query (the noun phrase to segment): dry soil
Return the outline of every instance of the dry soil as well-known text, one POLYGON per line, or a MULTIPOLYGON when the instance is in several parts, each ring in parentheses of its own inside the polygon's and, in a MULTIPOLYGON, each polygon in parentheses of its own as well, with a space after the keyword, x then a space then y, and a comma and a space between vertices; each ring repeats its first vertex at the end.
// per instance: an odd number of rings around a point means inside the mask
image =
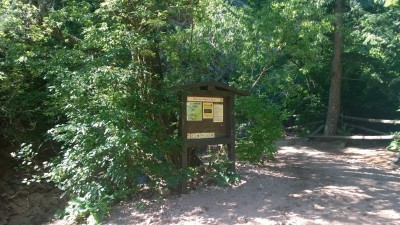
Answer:
POLYGON ((304 139, 284 140, 278 143, 279 151, 276 162, 270 162, 263 166, 254 166, 241 164, 237 166, 242 179, 240 183, 231 187, 207 187, 192 191, 188 194, 168 198, 159 205, 155 204, 149 208, 141 209, 140 205, 132 203, 123 203, 114 210, 106 224, 111 225, 134 224, 216 224, 220 225, 241 224, 320 224, 371 224, 375 225, 380 224, 391 225, 400 224, 400 172, 398 168, 387 163, 394 157, 394 153, 388 152, 378 144, 361 142, 351 144, 339 141, 322 142, 318 141, 308 141, 304 139))
MULTIPOLYGON (((129 201, 121 203, 115 207, 105 224, 112 225, 139 224, 181 225, 188 224, 216 224, 220 225, 241 224, 311 224, 374 224, 391 225, 400 224, 400 171, 398 167, 388 164, 395 154, 384 150, 384 144, 370 142, 347 143, 339 141, 324 142, 316 140, 310 141, 305 139, 296 138, 280 141, 278 145, 277 161, 257 166, 237 163, 237 168, 242 180, 236 185, 229 187, 206 186, 182 195, 167 195, 163 198, 137 202, 129 201)), ((57 191, 48 187, 35 186, 27 189, 19 184, 17 180, 0 181, 0 225, 46 224, 53 225, 68 224, 65 220, 50 220, 56 209, 63 206, 57 191)))

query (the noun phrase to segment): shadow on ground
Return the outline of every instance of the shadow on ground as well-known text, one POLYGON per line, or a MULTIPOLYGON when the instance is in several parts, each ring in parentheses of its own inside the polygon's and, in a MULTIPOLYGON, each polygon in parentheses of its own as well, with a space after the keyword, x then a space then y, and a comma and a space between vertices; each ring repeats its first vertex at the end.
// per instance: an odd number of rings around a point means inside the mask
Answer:
MULTIPOLYGON (((351 147, 338 143, 303 142, 279 145, 278 161, 262 166, 239 165, 238 170, 242 177, 242 183, 233 187, 210 187, 194 191, 186 195, 168 200, 160 209, 149 212, 140 212, 132 205, 119 207, 116 212, 112 215, 106 224, 390 224, 399 224, 400 218, 400 175, 398 170, 387 170, 368 164, 359 158, 345 152, 351 147)), ((378 149, 370 151, 381 151, 378 149)))

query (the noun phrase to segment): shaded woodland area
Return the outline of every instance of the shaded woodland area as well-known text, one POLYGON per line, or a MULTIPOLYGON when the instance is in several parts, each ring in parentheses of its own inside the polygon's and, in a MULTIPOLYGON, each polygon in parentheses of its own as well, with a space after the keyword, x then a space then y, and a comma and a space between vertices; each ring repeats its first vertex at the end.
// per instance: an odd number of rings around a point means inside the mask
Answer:
MULTIPOLYGON (((251 97, 237 98, 236 107, 238 159, 256 164, 272 158, 277 151, 273 143, 283 135, 284 128, 293 127, 299 135, 309 135, 320 125, 314 122, 322 121, 325 135, 369 134, 366 130, 345 126, 339 115, 355 117, 394 120, 400 120, 400 4, 398 0, 165 0, 82 0, 0 0, 0 171, 4 177, 17 167, 24 183, 48 182, 60 189, 69 198, 66 210, 59 214, 78 219, 92 218, 96 221, 104 220, 112 204, 143 190, 174 189, 179 182, 198 173, 195 167, 183 170, 177 166, 181 142, 177 132, 178 98, 169 88, 174 86, 203 81, 215 81, 252 92, 251 97)), ((235 181, 235 175, 226 170, 227 160, 222 157, 209 169, 212 176, 224 184, 235 181)), ((399 130, 398 126, 376 124, 369 128, 391 134, 399 130)), ((393 140, 390 150, 399 151, 400 141, 393 140)), ((361 122, 354 125, 365 127, 361 122)))

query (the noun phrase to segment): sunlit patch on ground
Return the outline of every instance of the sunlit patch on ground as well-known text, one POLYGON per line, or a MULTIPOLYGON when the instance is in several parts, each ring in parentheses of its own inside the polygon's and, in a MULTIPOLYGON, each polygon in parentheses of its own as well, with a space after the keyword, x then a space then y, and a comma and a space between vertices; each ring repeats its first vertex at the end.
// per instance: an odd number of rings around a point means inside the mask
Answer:
MULTIPOLYGON (((161 206, 140 210, 132 203, 119 206, 112 214, 106 224, 112 225, 133 224, 165 224, 188 225, 198 224, 229 225, 233 224, 262 225, 324 225, 361 224, 366 225, 384 224, 395 225, 400 223, 400 171, 386 169, 372 161, 366 162, 367 157, 374 157, 373 149, 347 146, 341 142, 312 142, 302 140, 298 142, 291 140, 290 143, 280 143, 276 162, 269 162, 264 165, 250 165, 239 163, 237 168, 241 178, 240 182, 230 187, 207 186, 180 196, 172 196, 164 201, 161 206)), ((375 156, 380 157, 382 150, 377 150, 375 156)))

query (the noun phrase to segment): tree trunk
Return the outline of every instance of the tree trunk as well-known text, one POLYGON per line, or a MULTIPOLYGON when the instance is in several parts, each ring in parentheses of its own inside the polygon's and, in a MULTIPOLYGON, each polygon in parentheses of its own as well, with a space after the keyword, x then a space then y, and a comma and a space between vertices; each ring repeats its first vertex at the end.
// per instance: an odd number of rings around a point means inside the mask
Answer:
POLYGON ((332 62, 331 78, 329 94, 329 99, 327 115, 326 122, 324 130, 324 135, 334 135, 337 131, 340 113, 340 105, 341 87, 342 65, 343 41, 343 22, 344 0, 335 0, 336 5, 335 10, 336 21, 334 33, 333 59, 332 62))

